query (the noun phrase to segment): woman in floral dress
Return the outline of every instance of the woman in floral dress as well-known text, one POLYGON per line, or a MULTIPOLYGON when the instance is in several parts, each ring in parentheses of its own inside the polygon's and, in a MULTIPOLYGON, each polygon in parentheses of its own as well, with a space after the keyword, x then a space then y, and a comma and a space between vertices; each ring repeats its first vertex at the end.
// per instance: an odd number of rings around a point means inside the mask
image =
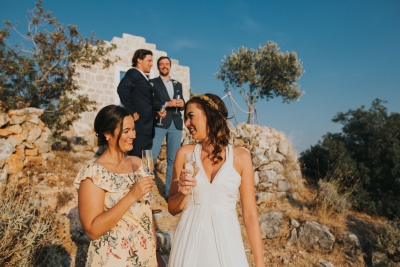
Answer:
POLYGON ((83 228, 91 241, 85 266, 107 266, 124 267, 128 266, 143 267, 156 267, 158 262, 164 266, 161 256, 156 250, 156 238, 150 203, 149 193, 153 185, 153 177, 146 175, 141 165, 141 159, 134 156, 125 156, 125 152, 132 150, 132 141, 136 137, 134 121, 133 117, 122 107, 114 105, 109 105, 100 110, 95 119, 94 128, 98 138, 98 146, 106 145, 107 149, 97 160, 81 169, 74 182, 75 186, 78 190, 78 203, 80 220, 83 228))

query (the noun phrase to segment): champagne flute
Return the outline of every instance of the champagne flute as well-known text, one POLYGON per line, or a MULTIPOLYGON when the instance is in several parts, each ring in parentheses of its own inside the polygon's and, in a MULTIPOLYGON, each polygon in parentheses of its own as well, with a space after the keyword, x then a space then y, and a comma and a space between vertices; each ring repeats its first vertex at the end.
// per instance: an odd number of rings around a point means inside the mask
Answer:
MULTIPOLYGON (((180 113, 178 111, 178 107, 176 107, 176 109, 174 113, 176 114, 180 113)), ((176 99, 181 99, 181 97, 178 93, 178 95, 176 95, 176 99)))
POLYGON ((153 162, 152 151, 150 150, 143 150, 142 153, 142 164, 143 168, 147 175, 154 175, 153 172, 154 165, 153 162))
MULTIPOLYGON (((157 125, 161 126, 164 124, 161 123, 162 119, 161 115, 159 121, 157 124, 157 125)), ((163 106, 162 104, 161 109, 161 110, 159 111, 164 112, 166 108, 164 104, 163 106)))
MULTIPOLYGON (((152 151, 150 150, 142 150, 142 166, 144 170, 147 175, 154 176, 153 170, 154 168, 152 153, 152 151)), ((148 196, 151 198, 153 196, 151 192, 150 191, 148 196)))
MULTIPOLYGON (((189 176, 195 177, 196 173, 195 172, 197 168, 195 157, 195 153, 193 152, 188 152, 190 153, 185 153, 184 157, 184 161, 185 163, 184 168, 191 171, 191 174, 186 174, 189 176)), ((193 190, 193 186, 191 189, 192 201, 193 204, 197 204, 195 202, 193 190)))

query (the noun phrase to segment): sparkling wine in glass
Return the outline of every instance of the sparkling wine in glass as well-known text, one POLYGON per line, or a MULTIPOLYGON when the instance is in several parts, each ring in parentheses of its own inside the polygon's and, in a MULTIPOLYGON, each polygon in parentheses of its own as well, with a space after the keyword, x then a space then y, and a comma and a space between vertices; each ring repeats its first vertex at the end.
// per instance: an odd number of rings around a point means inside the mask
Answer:
POLYGON ((142 164, 143 168, 146 173, 146 174, 150 175, 154 175, 153 172, 154 166, 153 162, 152 151, 150 150, 143 150, 142 153, 142 164))
MULTIPOLYGON (((152 151, 150 150, 142 150, 142 166, 146 174, 153 177, 154 179, 154 174, 153 172, 154 166, 153 162, 152 151)), ((148 198, 150 199, 154 196, 153 195, 150 191, 148 194, 148 198)))
MULTIPOLYGON (((159 122, 158 121, 157 125, 161 126, 164 124, 161 123, 162 119, 162 117, 160 117, 159 122)), ((165 105, 162 105, 160 111, 163 112, 164 112, 166 108, 165 105)))
MULTIPOLYGON (((195 157, 195 153, 193 152, 188 152, 190 153, 185 153, 185 160, 184 158, 185 163, 184 168, 191 171, 191 173, 186 175, 190 176, 195 177, 196 173, 195 172, 197 168, 195 157)), ((192 202, 194 205, 195 203, 195 201, 193 192, 193 188, 191 188, 192 202)))
MULTIPOLYGON (((176 95, 176 99, 181 99, 181 97, 178 93, 178 95, 176 95)), ((175 114, 176 114, 180 113, 178 111, 178 107, 176 107, 175 114)))

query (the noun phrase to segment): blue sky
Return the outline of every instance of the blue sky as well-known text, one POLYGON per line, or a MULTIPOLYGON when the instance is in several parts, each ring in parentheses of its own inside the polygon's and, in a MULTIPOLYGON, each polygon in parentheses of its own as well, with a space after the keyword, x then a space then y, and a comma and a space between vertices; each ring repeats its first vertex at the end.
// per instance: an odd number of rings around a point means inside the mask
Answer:
MULTIPOLYGON (((276 41, 282 52, 295 51, 303 63, 305 73, 298 82, 305 93, 298 102, 283 104, 281 98, 258 101, 257 106, 259 124, 274 128, 285 133, 292 142, 297 151, 301 152, 313 145, 327 132, 341 132, 341 125, 332 123, 331 119, 339 112, 344 112, 364 105, 368 107, 376 97, 387 101, 388 112, 400 112, 400 1, 396 0, 375 1, 371 0, 303 1, 256 1, 252 0, 244 1, 235 0, 229 1, 115 1, 85 0, 54 1, 46 0, 43 7, 49 10, 64 24, 76 24, 83 35, 90 35, 93 30, 99 38, 110 41, 114 36, 121 37, 123 33, 144 37, 148 43, 155 43, 157 49, 167 52, 170 57, 178 60, 181 65, 190 67, 191 85, 195 93, 213 92, 224 97, 223 83, 215 78, 214 74, 219 71, 222 58, 241 46, 256 48, 268 41, 276 41)), ((14 1, 0 0, 0 19, 24 22, 27 9, 33 8, 35 1, 22 0, 14 1)), ((236 109, 239 121, 246 121, 247 116, 236 109)), ((245 105, 237 93, 232 95, 244 109, 245 105)))

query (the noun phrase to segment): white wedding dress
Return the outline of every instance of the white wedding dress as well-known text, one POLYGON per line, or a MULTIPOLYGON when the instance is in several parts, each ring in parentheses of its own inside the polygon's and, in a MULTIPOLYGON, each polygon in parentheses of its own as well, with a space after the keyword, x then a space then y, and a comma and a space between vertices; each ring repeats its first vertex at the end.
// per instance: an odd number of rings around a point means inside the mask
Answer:
POLYGON ((233 166, 233 149, 230 144, 226 149, 226 160, 215 176, 211 184, 207 178, 200 159, 201 149, 201 144, 197 144, 195 148, 196 161, 200 170, 196 176, 197 181, 197 185, 194 189, 194 194, 195 204, 193 204, 190 196, 188 197, 187 204, 181 215, 172 237, 172 245, 169 263, 168 267, 248 267, 248 262, 246 257, 239 223, 236 210, 236 204, 239 192, 239 187, 241 183, 241 177, 236 171, 233 166))

